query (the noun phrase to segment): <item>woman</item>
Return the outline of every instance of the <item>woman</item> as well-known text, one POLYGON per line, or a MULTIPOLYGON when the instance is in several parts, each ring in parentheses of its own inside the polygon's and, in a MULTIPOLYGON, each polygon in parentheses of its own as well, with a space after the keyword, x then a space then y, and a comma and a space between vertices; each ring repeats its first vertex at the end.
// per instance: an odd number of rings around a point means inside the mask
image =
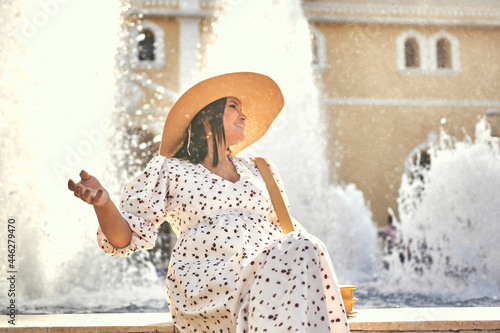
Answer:
MULTIPOLYGON (((162 222, 168 221, 178 238, 170 260, 167 282, 167 298, 174 323, 183 332, 349 332, 348 325, 334 271, 324 245, 294 221, 295 231, 284 236, 282 231, 264 181, 252 159, 239 158, 234 155, 257 140, 265 133, 281 110, 284 103, 280 89, 273 80, 266 76, 254 73, 231 73, 208 79, 197 84, 182 95, 169 112, 165 123, 159 156, 152 158, 144 172, 126 186, 118 210, 96 178, 82 170, 80 183, 70 180, 68 185, 77 197, 94 206, 99 221, 98 242, 104 251, 114 256, 126 256, 134 251, 153 248, 157 229, 162 222)), ((286 202, 281 180, 274 167, 269 166, 286 202)))

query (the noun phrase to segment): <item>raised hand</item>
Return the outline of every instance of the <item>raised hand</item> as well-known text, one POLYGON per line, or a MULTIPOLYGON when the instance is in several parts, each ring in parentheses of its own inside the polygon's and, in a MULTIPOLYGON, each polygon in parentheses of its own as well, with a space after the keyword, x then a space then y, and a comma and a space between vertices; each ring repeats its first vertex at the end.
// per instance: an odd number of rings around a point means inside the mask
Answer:
POLYGON ((73 192, 75 196, 79 198, 89 204, 96 206, 100 206, 105 204, 109 199, 109 195, 106 189, 104 189, 96 177, 92 176, 83 169, 80 174, 81 180, 76 184, 71 178, 68 182, 68 186, 69 190, 73 192))

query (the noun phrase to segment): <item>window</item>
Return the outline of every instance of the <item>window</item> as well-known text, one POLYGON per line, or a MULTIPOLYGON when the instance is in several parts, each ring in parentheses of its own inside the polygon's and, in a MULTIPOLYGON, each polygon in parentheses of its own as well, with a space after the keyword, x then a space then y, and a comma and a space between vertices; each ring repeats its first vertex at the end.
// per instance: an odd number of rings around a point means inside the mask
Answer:
POLYGON ((432 131, 427 134, 427 142, 422 143, 420 144, 410 151, 409 155, 406 158, 404 164, 404 173, 411 179, 418 179, 422 180, 420 176, 423 170, 429 170, 431 165, 431 150, 437 145, 438 135, 432 131))
POLYGON ((138 61, 155 61, 155 38, 153 32, 150 30, 143 30, 138 36, 138 61))
POLYGON ((316 38, 312 33, 310 36, 311 41, 312 55, 313 59, 312 60, 312 64, 313 66, 317 66, 319 62, 318 51, 317 39, 316 38))
POLYGON ((451 68, 451 60, 450 53, 451 49, 450 47, 450 43, 447 39, 443 38, 438 40, 436 46, 437 68, 451 68))
POLYGON ((414 38, 410 38, 405 41, 405 66, 408 68, 416 68, 420 67, 420 54, 419 50, 418 41, 414 38))
POLYGON ((437 74, 458 74, 460 71, 459 46, 458 39, 444 30, 434 34, 427 38, 413 30, 409 30, 400 34, 397 39, 397 52, 398 70, 403 73, 407 73, 428 74, 432 75, 437 74))
POLYGON ((409 30, 400 34, 397 39, 397 59, 398 71, 406 73, 424 73, 428 68, 427 45, 426 38, 419 33, 413 30, 409 30))
POLYGON ((129 42, 131 51, 130 56, 130 61, 132 68, 156 68, 154 69, 162 68, 165 64, 164 57, 164 50, 165 46, 164 41, 164 32, 162 28, 153 22, 148 20, 140 21, 131 29, 129 42))
POLYGON ((325 37, 321 31, 315 28, 310 27, 310 37, 312 53, 312 62, 311 64, 314 70, 322 72, 328 68, 326 54, 326 46, 325 37))
POLYGON ((452 73, 460 72, 459 46, 459 43, 456 37, 445 31, 441 31, 434 34, 429 38, 429 43, 431 59, 431 69, 433 72, 452 73))

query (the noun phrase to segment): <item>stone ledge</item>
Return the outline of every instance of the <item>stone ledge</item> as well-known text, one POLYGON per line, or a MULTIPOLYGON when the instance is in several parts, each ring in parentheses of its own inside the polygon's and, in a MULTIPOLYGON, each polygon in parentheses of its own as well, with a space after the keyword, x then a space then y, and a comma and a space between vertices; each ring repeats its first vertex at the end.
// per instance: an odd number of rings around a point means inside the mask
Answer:
POLYGON ((500 307, 451 308, 436 307, 432 308, 408 308, 386 309, 367 309, 359 310, 355 317, 349 319, 351 332, 444 332, 448 331, 457 332, 469 332, 473 331, 494 332, 500 332, 500 307))
MULTIPOLYGON (((353 317, 349 319, 351 332, 368 332, 372 333, 393 332, 461 332, 465 333, 474 332, 500 332, 500 307, 454 308, 437 308, 409 308, 387 309, 362 309, 353 317)), ((64 332, 73 333, 111 333, 134 332, 168 333, 174 332, 170 313, 120 313, 118 314, 69 314, 47 315, 16 315, 16 326, 8 325, 5 314, 0 327, 0 332, 60 333, 64 332)))
POLYGON ((174 332, 170 313, 114 313, 110 314, 104 313, 102 314, 66 314, 44 315, 20 315, 16 316, 16 325, 14 326, 4 323, 0 326, 0 332, 61 333, 93 333, 102 332, 111 333, 134 332, 174 332))

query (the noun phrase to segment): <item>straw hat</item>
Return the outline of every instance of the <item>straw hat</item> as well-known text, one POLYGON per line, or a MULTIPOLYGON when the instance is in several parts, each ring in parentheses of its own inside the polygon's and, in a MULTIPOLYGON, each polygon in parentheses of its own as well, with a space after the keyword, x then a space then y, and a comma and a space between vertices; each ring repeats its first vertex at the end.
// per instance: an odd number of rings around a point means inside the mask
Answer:
POLYGON ((180 148, 186 137, 189 125, 193 118, 203 107, 220 98, 232 96, 238 98, 242 105, 242 110, 247 117, 245 125, 245 139, 236 145, 231 147, 232 154, 236 154, 262 137, 280 112, 284 105, 284 99, 281 91, 277 84, 268 76, 251 72, 238 72, 216 76, 200 82, 189 89, 175 102, 167 116, 164 126, 160 148, 160 154, 168 158, 173 157, 180 148))

